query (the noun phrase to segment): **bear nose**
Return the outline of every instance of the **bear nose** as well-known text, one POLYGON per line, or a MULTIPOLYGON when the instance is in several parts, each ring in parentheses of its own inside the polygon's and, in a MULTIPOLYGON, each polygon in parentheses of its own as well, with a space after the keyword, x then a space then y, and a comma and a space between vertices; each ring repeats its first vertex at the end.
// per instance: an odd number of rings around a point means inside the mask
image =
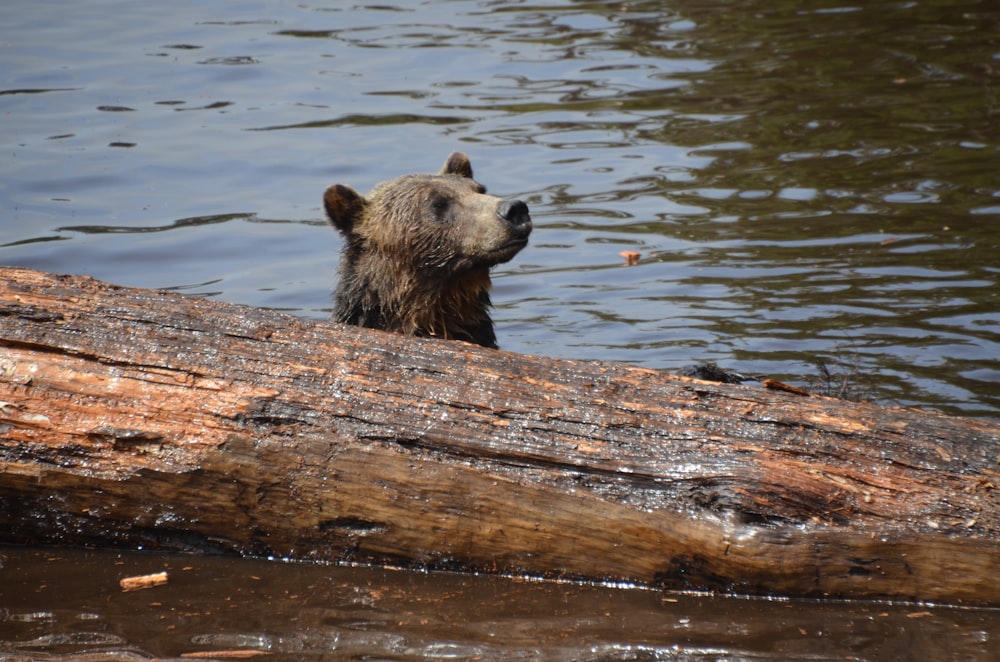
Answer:
POLYGON ((523 201, 515 199, 501 201, 497 210, 497 215, 517 229, 530 232, 531 224, 531 220, 528 207, 523 201))

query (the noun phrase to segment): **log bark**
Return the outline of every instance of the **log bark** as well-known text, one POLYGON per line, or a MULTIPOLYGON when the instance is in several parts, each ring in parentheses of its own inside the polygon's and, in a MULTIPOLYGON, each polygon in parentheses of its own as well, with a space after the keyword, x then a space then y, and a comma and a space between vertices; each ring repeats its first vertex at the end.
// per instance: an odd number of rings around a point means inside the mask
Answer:
POLYGON ((232 552, 241 554, 632 582, 666 588, 793 596, 905 599, 1000 606, 1000 430, 995 422, 798 395, 754 386, 716 384, 618 364, 545 359, 434 339, 414 339, 171 293, 118 287, 87 278, 0 267, 0 542, 232 552))

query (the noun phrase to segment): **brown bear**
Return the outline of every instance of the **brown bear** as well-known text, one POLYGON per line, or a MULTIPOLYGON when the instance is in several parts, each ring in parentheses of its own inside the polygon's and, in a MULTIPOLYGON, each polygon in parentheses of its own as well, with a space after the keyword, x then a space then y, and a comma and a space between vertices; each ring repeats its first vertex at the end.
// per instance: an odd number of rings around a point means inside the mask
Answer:
POLYGON ((527 243, 532 226, 527 205, 519 200, 503 199, 486 194, 486 188, 474 180, 470 160, 465 154, 453 152, 438 175, 421 174, 407 175, 379 184, 365 197, 346 185, 334 184, 324 192, 324 204, 330 223, 345 236, 333 317, 334 321, 417 336, 457 339, 496 349, 496 338, 490 314, 490 268, 513 258, 527 243))

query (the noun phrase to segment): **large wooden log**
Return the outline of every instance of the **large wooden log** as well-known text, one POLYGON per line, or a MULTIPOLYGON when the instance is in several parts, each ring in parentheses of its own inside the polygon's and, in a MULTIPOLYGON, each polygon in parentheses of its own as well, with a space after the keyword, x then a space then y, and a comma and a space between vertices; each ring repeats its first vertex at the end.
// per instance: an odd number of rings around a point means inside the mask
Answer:
POLYGON ((634 582, 673 588, 800 596, 880 597, 1000 606, 1000 432, 993 422, 791 394, 754 386, 721 385, 621 365, 545 359, 446 341, 413 339, 176 294, 111 286, 91 279, 0 268, 0 542, 229 551, 248 554, 634 582))

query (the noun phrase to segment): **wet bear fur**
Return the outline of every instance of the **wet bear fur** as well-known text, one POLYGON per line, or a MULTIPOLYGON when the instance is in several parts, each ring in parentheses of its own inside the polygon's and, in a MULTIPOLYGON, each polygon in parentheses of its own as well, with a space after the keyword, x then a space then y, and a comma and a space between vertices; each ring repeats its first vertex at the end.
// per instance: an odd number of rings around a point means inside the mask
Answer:
POLYGON ((498 346, 490 313, 490 268, 511 259, 526 245, 532 226, 527 206, 519 200, 506 200, 486 194, 486 188, 473 179, 472 165, 466 155, 458 152, 451 154, 438 175, 412 174, 379 184, 365 197, 346 185, 334 184, 324 192, 324 207, 330 222, 344 237, 333 320, 349 324, 417 336, 456 339, 494 348, 498 346))

